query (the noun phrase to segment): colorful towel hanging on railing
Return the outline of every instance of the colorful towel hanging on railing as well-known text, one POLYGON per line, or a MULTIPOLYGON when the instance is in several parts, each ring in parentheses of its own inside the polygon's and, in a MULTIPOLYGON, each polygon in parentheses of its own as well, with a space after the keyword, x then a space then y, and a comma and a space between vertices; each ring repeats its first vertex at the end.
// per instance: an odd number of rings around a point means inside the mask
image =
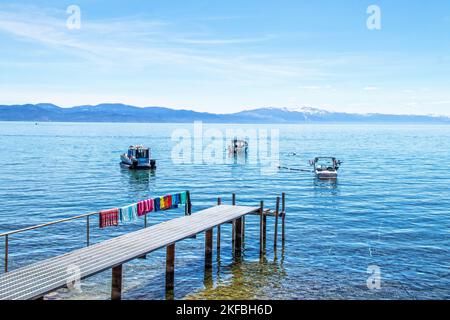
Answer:
POLYGON ((186 192, 182 192, 181 194, 180 192, 180 202, 181 200, 180 204, 185 205, 187 200, 187 194, 186 192))
POLYGON ((146 199, 148 200, 144 200, 137 203, 138 208, 137 210, 137 214, 139 217, 144 215, 154 210, 154 199, 146 199))
POLYGON ((172 197, 172 208, 178 208, 179 205, 181 201, 181 197, 179 193, 175 194, 173 194, 172 197))
POLYGON ((100 228, 103 228, 111 226, 117 226, 121 222, 133 222, 139 217, 143 216, 151 212, 163 211, 176 208, 180 205, 185 205, 187 202, 187 192, 180 193, 173 194, 140 201, 137 203, 125 206, 119 209, 104 210, 99 212, 99 224, 100 228))
POLYGON ((104 210, 99 212, 99 227, 103 229, 104 228, 114 226, 118 226, 119 222, 119 209, 115 208, 116 209, 104 210))
POLYGON ((120 208, 120 221, 123 222, 131 222, 136 220, 137 218, 137 203, 129 205, 120 208))

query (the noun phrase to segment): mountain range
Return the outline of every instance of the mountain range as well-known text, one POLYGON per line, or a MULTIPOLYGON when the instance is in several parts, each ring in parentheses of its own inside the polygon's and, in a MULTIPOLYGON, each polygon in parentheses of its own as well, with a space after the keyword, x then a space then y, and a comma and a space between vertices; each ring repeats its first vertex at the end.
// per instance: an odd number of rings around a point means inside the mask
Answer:
POLYGON ((450 124, 450 118, 445 116, 423 115, 416 115, 370 114, 363 114, 332 112, 316 108, 304 107, 295 109, 277 108, 261 108, 229 114, 220 114, 200 112, 189 110, 178 110, 160 107, 147 107, 143 108, 124 104, 113 104, 85 105, 68 108, 62 108, 53 104, 42 103, 40 104, 8 105, 0 105, 0 121, 26 121, 83 122, 118 122, 141 123, 184 123, 196 121, 201 121, 210 123, 323 123, 344 122, 401 123, 443 123, 450 124))

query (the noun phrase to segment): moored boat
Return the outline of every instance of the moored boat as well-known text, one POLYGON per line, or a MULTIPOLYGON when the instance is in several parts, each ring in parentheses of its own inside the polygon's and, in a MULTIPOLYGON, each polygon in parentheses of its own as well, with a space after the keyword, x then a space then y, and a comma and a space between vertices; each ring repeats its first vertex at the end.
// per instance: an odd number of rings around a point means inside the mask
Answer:
POLYGON ((136 145, 128 147, 128 152, 121 155, 120 157, 121 161, 120 165, 125 168, 138 170, 136 169, 156 169, 156 160, 151 159, 150 149, 141 145, 136 145))
POLYGON ((231 142, 231 143, 228 147, 229 153, 232 154, 236 155, 239 154, 247 154, 248 150, 248 142, 245 140, 239 140, 236 138, 234 138, 231 142))
POLYGON ((314 166, 314 172, 317 178, 325 180, 328 179, 337 179, 338 174, 338 170, 342 162, 333 157, 317 157, 309 161, 311 166, 314 166))

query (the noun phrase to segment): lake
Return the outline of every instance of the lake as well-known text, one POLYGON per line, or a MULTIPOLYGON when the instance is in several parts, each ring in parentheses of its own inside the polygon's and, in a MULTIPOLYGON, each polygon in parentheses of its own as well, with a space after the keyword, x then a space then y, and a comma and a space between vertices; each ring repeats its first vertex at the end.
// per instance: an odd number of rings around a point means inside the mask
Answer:
MULTIPOLYGON (((274 208, 276 196, 286 191, 286 244, 274 254, 272 245, 273 220, 268 217, 268 238, 266 259, 259 261, 258 217, 247 217, 244 257, 242 263, 234 263, 231 254, 231 233, 229 224, 222 228, 222 249, 220 261, 214 260, 212 285, 204 283, 204 235, 177 243, 175 270, 175 299, 450 299, 450 126, 430 125, 321 124, 293 125, 204 125, 204 129, 214 129, 225 133, 227 129, 279 129, 279 165, 309 170, 308 160, 317 156, 334 156, 343 161, 337 182, 317 182, 312 173, 283 170, 267 173, 255 161, 226 159, 221 163, 205 164, 196 162, 180 164, 173 161, 172 150, 177 143, 171 138, 174 130, 185 129, 193 133, 193 124, 50 123, 0 122, 0 232, 47 222, 80 214, 120 206, 151 197, 190 189, 194 212, 214 205, 220 195, 225 203, 230 203, 232 193, 236 192, 238 204, 257 205, 263 199, 267 207, 274 208), (119 168, 119 156, 132 144, 144 144, 150 147, 158 165, 155 172, 133 172, 119 168), (380 271, 380 289, 368 289, 367 281, 374 266, 380 271)), ((85 246, 85 220, 56 225, 10 237, 10 270, 85 246)), ((165 249, 148 254, 147 260, 136 260, 125 264, 123 299, 164 299, 165 249)), ((62 290, 50 295, 49 299, 107 299, 110 295, 109 271, 82 281, 81 292, 62 290)), ((143 220, 116 228, 100 230, 94 218, 91 227, 91 243, 96 242, 142 228, 143 220)), ((183 209, 150 214, 148 221, 153 224, 183 215, 183 209)), ((4 244, 1 238, 0 253, 3 258, 4 244)))

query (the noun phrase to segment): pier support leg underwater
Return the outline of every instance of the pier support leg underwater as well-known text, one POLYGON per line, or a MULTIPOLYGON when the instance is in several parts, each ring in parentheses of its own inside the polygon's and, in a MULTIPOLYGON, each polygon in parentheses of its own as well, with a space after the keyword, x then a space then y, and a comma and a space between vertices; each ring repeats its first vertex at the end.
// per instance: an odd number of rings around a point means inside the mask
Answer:
POLYGON ((175 244, 170 244, 172 245, 167 246, 166 251, 166 284, 165 282, 166 293, 174 290, 174 272, 175 252, 175 244))
POLYGON ((121 300, 122 296, 122 269, 123 271, 122 265, 120 265, 113 268, 112 269, 112 279, 111 296, 111 300, 121 300))

